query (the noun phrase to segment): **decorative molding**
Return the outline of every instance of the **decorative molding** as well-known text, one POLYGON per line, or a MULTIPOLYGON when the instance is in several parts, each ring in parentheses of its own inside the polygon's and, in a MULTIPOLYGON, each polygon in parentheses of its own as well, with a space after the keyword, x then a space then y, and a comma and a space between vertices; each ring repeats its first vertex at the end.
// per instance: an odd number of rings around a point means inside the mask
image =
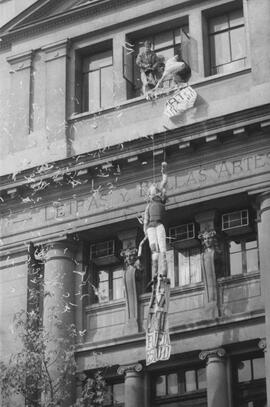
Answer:
POLYGON ((267 343, 266 338, 262 338, 258 343, 258 345, 259 349, 260 349, 265 353, 267 350, 267 343))
POLYGON ((266 211, 270 210, 270 190, 268 190, 261 193, 256 197, 257 215, 257 221, 260 222, 262 213, 266 212, 266 211))
MULTIPOLYGON (((134 0, 101 0, 97 2, 85 4, 80 7, 70 9, 62 13, 43 18, 42 20, 38 20, 38 15, 44 17, 46 9, 42 8, 36 16, 34 11, 31 16, 25 18, 24 21, 18 22, 17 26, 10 27, 7 31, 2 34, 2 38, 12 40, 29 36, 34 34, 43 32, 49 29, 76 21, 91 15, 98 15, 111 9, 115 9, 124 5, 134 2, 134 0), (34 20, 31 22, 31 18, 34 20)), ((179 8, 179 5, 182 9, 187 3, 190 6, 198 1, 196 0, 186 0, 181 4, 171 5, 163 9, 153 10, 147 14, 150 16, 158 15, 162 12, 172 11, 179 8)), ((130 22, 135 21, 144 17, 143 15, 139 16, 135 15, 130 20, 130 22)), ((111 29, 119 23, 109 25, 111 29)), ((49 9, 51 5, 49 3, 46 8, 49 9)))
POLYGON ((13 71, 18 71, 31 68, 33 56, 33 50, 30 50, 23 53, 21 53, 7 57, 7 61, 11 66, 10 74, 11 73, 15 72, 13 71))
POLYGON ((140 363, 135 363, 137 364, 125 365, 119 366, 119 368, 117 370, 117 374, 119 375, 123 375, 131 372, 134 373, 140 373, 143 369, 143 365, 140 363))
POLYGON ((45 51, 45 62, 47 62, 67 56, 69 41, 69 39, 65 39, 65 40, 50 44, 47 45, 42 47, 42 51, 45 51))
POLYGON ((200 352, 199 357, 200 360, 206 360, 207 364, 212 362, 210 360, 211 358, 218 359, 222 360, 225 356, 226 354, 226 352, 224 348, 214 348, 216 349, 209 350, 205 350, 200 352))

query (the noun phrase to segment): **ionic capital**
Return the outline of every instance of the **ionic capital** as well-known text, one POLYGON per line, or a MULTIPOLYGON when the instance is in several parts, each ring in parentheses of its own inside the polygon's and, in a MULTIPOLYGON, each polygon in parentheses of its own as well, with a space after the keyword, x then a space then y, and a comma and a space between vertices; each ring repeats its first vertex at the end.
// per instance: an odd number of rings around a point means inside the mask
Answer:
POLYGON ((120 375, 126 374, 129 373, 140 373, 143 369, 143 365, 141 363, 137 363, 135 364, 125 365, 119 366, 119 368, 117 370, 117 374, 120 375))
POLYGON ((224 356, 225 358, 226 353, 225 349, 221 348, 216 348, 214 349, 201 351, 199 355, 199 359, 204 360, 206 360, 207 364, 214 360, 223 360, 224 356))

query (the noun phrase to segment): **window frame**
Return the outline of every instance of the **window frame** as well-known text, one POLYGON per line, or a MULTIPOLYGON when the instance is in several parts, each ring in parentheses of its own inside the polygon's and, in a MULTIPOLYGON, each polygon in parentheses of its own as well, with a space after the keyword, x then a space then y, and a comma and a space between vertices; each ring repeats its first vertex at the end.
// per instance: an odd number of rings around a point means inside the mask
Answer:
MULTIPOLYGON (((249 68, 250 52, 248 40, 248 25, 246 17, 246 8, 244 2, 241 0, 236 0, 236 4, 231 2, 223 5, 203 10, 202 15, 202 21, 203 43, 204 77, 209 78, 215 76, 221 76, 231 74, 249 68), (239 28, 239 26, 243 26, 245 31, 244 39, 245 47, 245 57, 239 59, 244 59, 245 61, 244 65, 225 72, 220 72, 212 73, 212 61, 210 39, 209 21, 213 18, 224 15, 229 15, 229 14, 241 9, 243 16, 243 24, 240 24, 234 27, 228 27, 228 31, 235 28, 239 28)), ((232 63, 235 61, 231 60, 228 64, 232 63)), ((221 64, 221 66, 226 64, 221 64)))
MULTIPOLYGON (((114 380, 109 380, 111 381, 106 381, 106 389, 109 388, 113 389, 113 386, 121 384, 123 385, 123 394, 125 398, 125 385, 124 381, 114 380)), ((110 392, 110 396, 112 404, 103 404, 104 406, 105 407, 112 407, 116 405, 120 407, 124 407, 125 405, 125 401, 122 403, 123 402, 119 403, 118 404, 117 399, 115 402, 114 397, 114 393, 112 389, 110 392), (114 403, 117 402, 117 404, 114 403)), ((105 403, 105 401, 103 402, 105 403)))
POLYGON ((124 282, 123 278, 124 272, 123 266, 120 264, 116 265, 112 265, 102 266, 104 267, 99 266, 95 268, 95 279, 97 286, 97 288, 98 292, 100 288, 99 273, 103 271, 104 272, 108 274, 108 286, 108 299, 104 300, 103 301, 98 298, 98 303, 101 304, 105 304, 113 301, 117 301, 122 300, 125 298, 124 291, 124 282), (114 281, 120 279, 122 279, 122 286, 123 296, 119 298, 114 298, 114 281), (113 277, 113 273, 117 271, 122 271, 122 277, 115 279, 113 277))
POLYGON ((251 353, 239 355, 232 359, 232 367, 233 389, 233 398, 235 406, 244 407, 248 402, 261 401, 262 403, 266 402, 266 377, 257 379, 253 379, 254 375, 253 360, 258 358, 266 360, 265 359, 263 354, 256 352, 251 353), (251 380, 240 382, 238 380, 238 366, 241 361, 251 361, 251 380), (238 404, 242 402, 244 404, 238 404), (264 394, 261 392, 264 391, 264 394))
POLYGON ((112 76, 114 76, 114 61, 113 42, 113 38, 109 38, 102 42, 92 43, 88 45, 86 43, 84 46, 76 45, 74 49, 74 62, 75 66, 74 75, 74 88, 73 95, 74 97, 73 114, 83 114, 87 113, 92 114, 101 110, 105 110, 108 108, 113 107, 114 103, 114 80, 112 86, 112 104, 105 107, 101 106, 102 99, 101 92, 101 71, 105 68, 112 67, 112 76), (99 70, 99 102, 98 100, 99 107, 91 109, 89 107, 89 91, 84 90, 84 79, 90 72, 94 72, 99 70), (94 56, 108 52, 109 50, 111 53, 112 63, 102 67, 84 72, 83 65, 85 59, 89 59, 94 56), (87 103, 87 109, 85 106, 87 103))
POLYGON ((257 234, 253 233, 254 234, 246 234, 235 236, 231 236, 226 239, 227 250, 228 264, 228 275, 230 276, 243 275, 248 275, 251 273, 260 271, 260 266, 259 247, 259 243, 258 239, 257 234), (238 242, 241 246, 241 251, 237 251, 237 253, 241 253, 241 272, 232 274, 231 271, 232 267, 231 266, 231 260, 230 243, 233 242, 238 242), (257 250, 257 264, 258 266, 257 270, 248 271, 247 251, 254 250, 255 249, 257 250), (250 242, 255 240, 257 244, 256 248, 249 249, 246 248, 246 244, 250 242))
MULTIPOLYGON (((138 96, 141 89, 141 85, 139 88, 137 82, 141 80, 140 77, 140 71, 136 65, 136 59, 140 49, 139 44, 147 40, 151 42, 152 46, 152 50, 158 53, 162 53, 162 51, 166 51, 169 49, 173 49, 173 54, 175 55, 178 47, 180 47, 183 41, 183 34, 189 39, 189 25, 187 17, 182 17, 178 22, 172 21, 172 28, 168 30, 166 27, 168 26, 169 22, 158 30, 157 26, 147 27, 147 32, 137 34, 135 33, 131 33, 127 34, 126 39, 127 42, 133 44, 134 50, 132 57, 132 80, 128 79, 125 73, 127 64, 126 61, 125 49, 123 46, 123 69, 122 67, 123 74, 123 78, 125 79, 127 86, 126 85, 127 93, 127 100, 130 100, 138 96), (172 32, 173 42, 172 40, 172 45, 170 45, 158 48, 155 48, 155 36, 163 34, 163 33, 172 32), (176 35, 176 30, 179 30, 180 43, 176 41, 177 33, 176 35), (128 87, 131 87, 130 91, 128 91, 128 87), (131 96, 129 96, 129 92, 131 96)), ((172 82, 172 79, 168 79, 163 83, 168 82, 172 82)), ((168 87, 165 88, 168 90, 168 87)))
POLYGON ((205 388, 199 388, 198 375, 198 370, 205 369, 205 378, 206 376, 206 367, 202 364, 198 364, 194 365, 186 365, 182 367, 180 365, 176 368, 165 371, 153 372, 151 379, 151 401, 155 407, 163 403, 172 403, 178 401, 183 402, 198 399, 205 398, 205 402, 207 402, 206 398, 207 390, 207 382, 205 388), (195 371, 196 377, 196 390, 186 391, 186 380, 185 376, 187 371, 195 371), (168 389, 168 376, 172 374, 177 374, 178 392, 177 394, 169 394, 168 389), (165 395, 157 396, 156 393, 156 383, 157 379, 162 376, 165 376, 166 388, 165 395))

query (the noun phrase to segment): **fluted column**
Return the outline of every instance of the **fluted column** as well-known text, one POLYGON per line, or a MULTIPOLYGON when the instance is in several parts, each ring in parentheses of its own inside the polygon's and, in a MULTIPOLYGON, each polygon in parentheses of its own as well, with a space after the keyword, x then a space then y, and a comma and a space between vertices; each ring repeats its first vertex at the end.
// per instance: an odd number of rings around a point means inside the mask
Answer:
POLYGON ((207 407, 229 407, 228 384, 226 371, 225 356, 226 351, 222 348, 218 348, 216 349, 202 351, 198 357, 202 360, 206 360, 207 391, 207 407))
POLYGON ((144 393, 143 378, 141 373, 144 367, 139 363, 135 363, 137 364, 125 365, 119 367, 117 373, 120 375, 125 375, 125 407, 144 407, 144 393))
POLYGON ((265 318, 266 346, 268 350, 265 354, 266 377, 267 399, 270 404, 270 354, 269 350, 270 336, 270 303, 269 299, 270 285, 270 253, 269 246, 270 224, 270 191, 258 195, 257 202, 259 203, 258 224, 258 235, 259 247, 260 265, 261 281, 262 291, 264 299, 265 313, 265 318))

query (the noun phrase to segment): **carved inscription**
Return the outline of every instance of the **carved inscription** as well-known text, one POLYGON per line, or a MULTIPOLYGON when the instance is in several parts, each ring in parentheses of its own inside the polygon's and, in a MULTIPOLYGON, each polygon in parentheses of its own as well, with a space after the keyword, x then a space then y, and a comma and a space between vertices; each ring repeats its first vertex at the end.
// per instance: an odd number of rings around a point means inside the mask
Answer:
MULTIPOLYGON (((115 209, 122 209, 127 213, 133 213, 133 209, 127 207, 143 203, 148 186, 148 181, 135 184, 129 184, 129 188, 118 188, 116 187, 108 192, 89 192, 89 194, 79 197, 75 197, 50 204, 44 207, 37 207, 30 209, 23 213, 14 213, 2 218, 1 227, 3 237, 4 236, 41 227, 55 223, 75 221, 77 219, 84 218, 84 222, 88 223, 87 217, 115 209)), ((262 174, 270 170, 270 152, 265 153, 249 155, 239 158, 214 163, 210 166, 202 166, 186 171, 168 176, 168 195, 174 195, 208 186, 221 184, 225 182, 243 178, 258 174, 262 174)))

